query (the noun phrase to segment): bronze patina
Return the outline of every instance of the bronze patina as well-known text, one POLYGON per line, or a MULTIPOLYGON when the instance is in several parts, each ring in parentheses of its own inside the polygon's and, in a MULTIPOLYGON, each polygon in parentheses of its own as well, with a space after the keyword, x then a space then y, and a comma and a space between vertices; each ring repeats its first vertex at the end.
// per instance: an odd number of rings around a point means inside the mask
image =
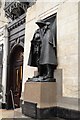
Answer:
POLYGON ((36 22, 36 23, 39 27, 40 28, 36 30, 34 34, 33 38, 31 42, 31 48, 29 58, 28 65, 36 67, 38 67, 38 74, 37 76, 33 76, 33 78, 31 78, 27 81, 51 81, 53 80, 54 82, 54 70, 56 69, 57 63, 57 58, 55 52, 55 36, 54 38, 55 31, 53 31, 53 34, 50 27, 50 22, 45 22, 41 20, 39 21, 36 22))

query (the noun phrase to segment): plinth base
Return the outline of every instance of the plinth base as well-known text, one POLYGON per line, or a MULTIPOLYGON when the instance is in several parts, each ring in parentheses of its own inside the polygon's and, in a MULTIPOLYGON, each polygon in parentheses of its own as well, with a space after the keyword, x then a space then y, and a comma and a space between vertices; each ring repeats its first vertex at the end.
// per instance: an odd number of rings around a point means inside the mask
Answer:
POLYGON ((24 114, 31 117, 38 118, 50 118, 52 115, 54 110, 54 116, 55 116, 56 100, 56 82, 27 82, 25 83, 24 98, 24 105, 22 110, 23 114, 24 114))

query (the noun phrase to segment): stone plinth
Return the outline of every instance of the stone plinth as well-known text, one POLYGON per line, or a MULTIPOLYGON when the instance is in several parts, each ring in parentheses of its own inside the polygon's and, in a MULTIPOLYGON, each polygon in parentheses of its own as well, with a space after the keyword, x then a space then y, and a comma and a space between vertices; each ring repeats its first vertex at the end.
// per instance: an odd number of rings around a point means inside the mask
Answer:
POLYGON ((24 103, 23 112, 24 114, 29 116, 31 117, 44 118, 44 116, 48 115, 48 117, 50 116, 50 112, 52 108, 56 107, 56 82, 27 82, 25 83, 24 98, 24 103))

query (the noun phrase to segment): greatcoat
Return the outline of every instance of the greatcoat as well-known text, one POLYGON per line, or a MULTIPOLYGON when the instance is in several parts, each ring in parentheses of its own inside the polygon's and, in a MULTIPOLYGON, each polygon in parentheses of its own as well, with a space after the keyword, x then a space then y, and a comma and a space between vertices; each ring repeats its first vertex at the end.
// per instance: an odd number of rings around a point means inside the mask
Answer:
POLYGON ((53 28, 52 32, 50 26, 47 26, 41 29, 37 29, 33 37, 33 39, 31 43, 31 47, 28 63, 28 65, 36 67, 38 67, 38 65, 47 65, 45 64, 55 65, 56 67, 57 63, 57 58, 55 52, 55 46, 56 48, 55 41, 55 31, 56 33, 55 28, 53 28), (38 49, 37 53, 35 52, 34 52, 36 44, 37 41, 39 43, 37 47, 38 47, 38 49), (34 37, 37 32, 38 32, 38 36, 39 34, 38 38, 34 37), (39 63, 37 65, 36 59, 37 61, 37 56, 38 54, 38 59, 39 63))
POLYGON ((55 53, 55 41, 54 43, 55 39, 55 34, 54 36, 55 32, 54 30, 52 34, 52 32, 50 28, 51 27, 46 27, 46 29, 45 27, 43 31, 42 29, 40 33, 41 39, 41 44, 42 42, 41 46, 41 50, 39 62, 40 65, 50 64, 53 65, 57 65, 57 59, 55 53))
POLYGON ((30 54, 29 55, 28 64, 29 66, 38 67, 39 62, 40 52, 41 47, 40 44, 41 46, 40 35, 39 31, 41 30, 37 29, 34 34, 33 38, 31 42, 30 54))

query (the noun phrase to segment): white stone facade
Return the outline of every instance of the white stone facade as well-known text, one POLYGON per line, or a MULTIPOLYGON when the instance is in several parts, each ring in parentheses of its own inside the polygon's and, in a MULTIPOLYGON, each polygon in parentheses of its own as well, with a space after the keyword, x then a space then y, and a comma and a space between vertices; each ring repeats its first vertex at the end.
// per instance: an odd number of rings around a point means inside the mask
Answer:
MULTIPOLYGON (((22 94, 24 91, 24 84, 28 78, 33 76, 34 75, 34 71, 37 71, 37 68, 31 67, 27 65, 29 56, 31 41, 33 37, 33 35, 35 31, 38 27, 35 23, 36 21, 40 19, 44 19, 52 15, 56 14, 57 20, 57 50, 58 66, 56 71, 55 72, 55 76, 58 87, 61 87, 59 88, 57 88, 59 92, 59 89, 61 90, 61 94, 60 96, 58 91, 57 96, 58 99, 57 102, 57 106, 69 108, 78 110, 78 98, 80 98, 79 93, 79 87, 80 81, 79 83, 80 74, 79 76, 80 67, 79 58, 80 60, 79 50, 80 48, 79 43, 80 33, 79 35, 80 29, 80 23, 79 25, 80 19, 80 0, 58 0, 56 3, 56 0, 49 0, 49 2, 46 0, 37 0, 35 4, 27 10, 26 15, 25 37, 24 50, 24 55, 23 74, 23 79, 22 94), (69 99, 72 99, 71 104, 70 103, 69 99), (66 99, 67 97, 67 101, 62 99, 66 99), (58 71, 60 70, 61 72, 58 71)), ((4 95, 3 102, 5 102, 6 85, 7 63, 8 44, 8 35, 6 26, 3 25, 7 24, 7 20, 5 17, 4 11, 3 9, 4 5, 4 1, 1 8, 0 7, 1 12, 0 21, 0 27, 3 26, 5 26, 4 27, 0 29, 0 34, 2 33, 4 34, 0 36, 0 44, 2 44, 4 45, 3 50, 3 67, 2 80, 2 84, 4 88, 4 95)), ((22 98, 23 100, 23 95, 22 98)))
POLYGON ((0 27, 2 27, 9 22, 8 21, 8 20, 5 16, 4 5, 5 7, 5 0, 0 0, 0 27))
MULTIPOLYGON (((73 1, 67 0, 60 2, 46 2, 43 0, 41 3, 41 0, 37 0, 35 4, 27 10, 26 17, 26 23, 25 38, 24 55, 24 61, 23 78, 23 86, 22 93, 24 90, 24 84, 28 78, 28 77, 32 77, 34 75, 34 71, 38 70, 36 69, 38 68, 34 68, 27 65, 29 56, 30 48, 30 41, 32 40, 34 32, 38 28, 36 24, 35 23, 37 20, 46 18, 54 14, 56 14, 57 20, 57 49, 58 65, 57 69, 55 72, 56 75, 57 74, 57 70, 59 70, 59 68, 62 72, 60 73, 62 74, 61 81, 63 82, 59 83, 61 84, 61 94, 62 94, 61 98, 76 99, 76 103, 75 106, 73 101, 71 105, 69 104, 68 106, 68 102, 64 103, 58 103, 58 106, 61 106, 74 109, 78 109, 78 101, 79 93, 78 88, 79 90, 78 82, 79 84, 78 69, 78 62, 79 64, 78 57, 78 45, 79 31, 78 27, 79 18, 78 20, 79 10, 79 1, 73 1)), ((56 76, 56 80, 58 80, 58 77, 60 76, 56 76)), ((58 84, 60 81, 57 81, 58 84)))

